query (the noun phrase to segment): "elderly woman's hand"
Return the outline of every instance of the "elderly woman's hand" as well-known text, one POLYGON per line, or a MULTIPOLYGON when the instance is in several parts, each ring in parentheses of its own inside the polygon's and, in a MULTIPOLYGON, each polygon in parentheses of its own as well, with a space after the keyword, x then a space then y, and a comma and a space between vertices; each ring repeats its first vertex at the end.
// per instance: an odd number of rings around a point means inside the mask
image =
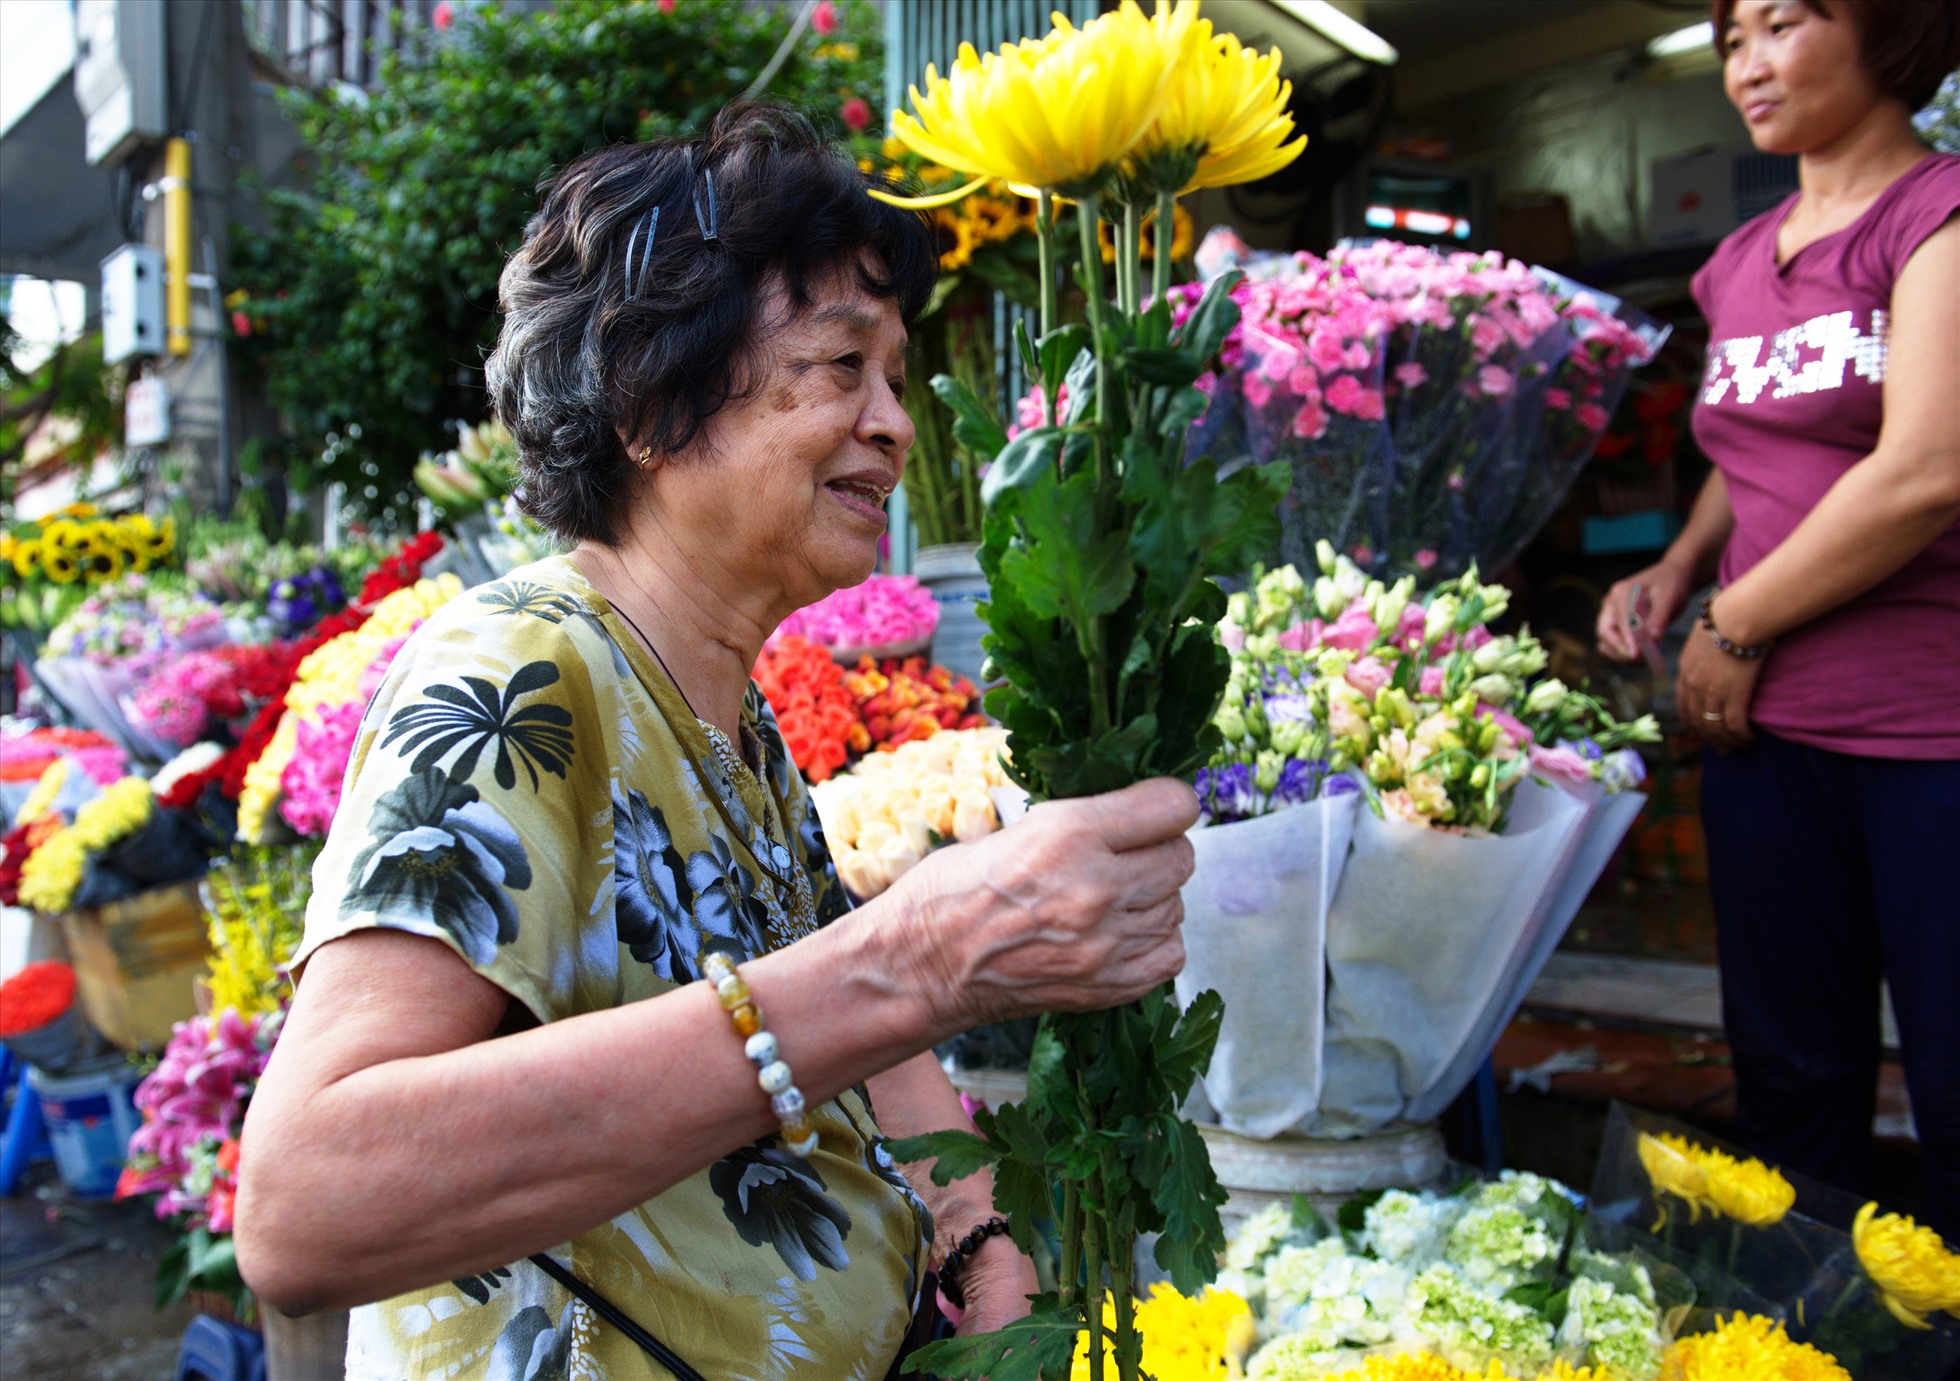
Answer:
POLYGON ((1194 853, 1184 834, 1199 816, 1195 791, 1181 780, 1155 779, 1104 795, 1039 805, 1013 827, 977 841, 938 851, 908 873, 874 905, 896 912, 879 922, 898 926, 897 942, 908 973, 925 986, 917 995, 947 1032, 1051 1010, 1097 1010, 1132 1000, 1175 975, 1183 966, 1181 887, 1193 869, 1194 853))

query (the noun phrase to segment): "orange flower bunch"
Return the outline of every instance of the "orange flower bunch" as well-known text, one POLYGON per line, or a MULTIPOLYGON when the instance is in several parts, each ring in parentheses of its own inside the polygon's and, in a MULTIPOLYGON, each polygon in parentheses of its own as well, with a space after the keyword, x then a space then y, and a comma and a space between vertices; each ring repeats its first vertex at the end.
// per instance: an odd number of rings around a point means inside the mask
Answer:
POLYGON ((752 675, 775 713, 786 745, 797 767, 811 783, 823 781, 845 765, 851 756, 869 751, 873 741, 857 708, 856 696, 845 686, 845 672, 824 649, 799 636, 789 635, 761 653, 752 675))
POLYGON ((879 751, 890 752, 902 744, 931 737, 941 729, 967 729, 985 726, 986 718, 974 709, 980 694, 968 678, 957 677, 945 666, 929 665, 919 656, 876 664, 868 656, 861 659, 857 669, 844 675, 844 684, 853 697, 870 739, 879 751))

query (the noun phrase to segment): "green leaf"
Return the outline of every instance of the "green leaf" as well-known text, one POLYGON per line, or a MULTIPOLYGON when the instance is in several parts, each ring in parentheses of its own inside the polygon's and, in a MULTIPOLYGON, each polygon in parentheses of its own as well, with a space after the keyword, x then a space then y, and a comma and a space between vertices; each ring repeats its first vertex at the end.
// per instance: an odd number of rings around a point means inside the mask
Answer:
POLYGON ((1537 1313, 1555 1331, 1562 1325, 1568 1304, 1568 1287, 1554 1279, 1526 1281, 1504 1292, 1503 1299, 1521 1305, 1537 1313))
POLYGON ((907 1138, 886 1140, 886 1149, 896 1161, 903 1163, 935 1161, 932 1171, 934 1183, 943 1185, 975 1173, 999 1160, 1004 1150, 986 1139, 963 1130, 947 1129, 907 1138))
POLYGON ((1179 1291, 1193 1297, 1216 1276, 1218 1254, 1224 1250, 1225 1240, 1217 1209, 1227 1198, 1211 1166, 1206 1146, 1195 1126, 1167 1112, 1159 1119, 1166 1152, 1165 1169, 1154 1190, 1153 1201, 1162 1216, 1164 1225, 1154 1254, 1179 1291))
POLYGON ((1213 280, 1199 304, 1174 336, 1174 343, 1179 349, 1199 362, 1199 373, 1218 351, 1231 330, 1240 320, 1240 309, 1230 294, 1245 275, 1234 270, 1213 280))
POLYGON ((953 436, 977 457, 995 457, 1008 444, 1005 431, 986 406, 967 383, 951 374, 934 375, 931 386, 935 394, 954 413, 953 436))
POLYGON ((1022 317, 1017 319, 1015 329, 1015 340, 1020 353, 1024 374, 1027 379, 1037 379, 1041 377, 1039 354, 1034 344, 1026 319, 1022 317))
POLYGON ((1044 475, 1051 475, 1055 472, 1065 439, 1065 433, 1058 428, 1032 428, 999 449, 982 483, 982 500, 991 507, 1012 492, 1027 487, 1044 475))
MULTIPOLYGON (((1080 356, 1091 345, 1090 329, 1085 324, 1075 323, 1056 328, 1043 337, 1039 345, 1039 377, 1050 392, 1062 385, 1080 356)), ((1074 407, 1075 391, 1071 389, 1071 415, 1081 416, 1074 407)))
POLYGON ((1180 1102, 1208 1066, 1221 1028, 1225 1002, 1216 991, 1207 989, 1199 994, 1177 1019, 1173 1032, 1158 1052, 1157 1069, 1175 1098, 1180 1102))
POLYGON ((1337 1224, 1344 1233, 1358 1235, 1366 1230, 1366 1213, 1387 1191, 1383 1188, 1358 1193, 1343 1203, 1337 1213, 1337 1224))
POLYGON ((1333 1230, 1313 1203, 1303 1194, 1295 1193, 1291 1201, 1291 1215, 1294 1228, 1299 1231, 1310 1233, 1316 1241, 1326 1238, 1333 1230))
POLYGON ((1068 1375, 1077 1340, 1087 1325, 1079 1309, 1064 1306, 1055 1294, 1034 1297, 1031 1313, 995 1333, 937 1341, 906 1356, 904 1367, 953 1381, 1036 1381, 1068 1375))
POLYGON ((1122 367, 1133 377, 1148 384, 1175 387, 1189 385, 1203 370, 1203 360, 1196 360, 1185 351, 1173 349, 1130 349, 1121 358, 1122 367))
MULTIPOLYGON (((1094 476, 1085 469, 1056 484, 1052 470, 1042 470, 1019 481, 1015 515, 1025 531, 1024 540, 1013 545, 1000 559, 1000 577, 1037 616, 1066 618, 1075 629, 1087 628, 1088 620, 1115 611, 1127 597, 1135 577, 1127 534, 1119 530, 1097 537, 1097 501, 1094 476)), ((990 482, 1008 460, 1006 452, 989 475, 990 482)), ((1050 430, 1039 435, 1060 436, 1050 430)))
POLYGON ((183 1297, 189 1288, 189 1236, 178 1236, 158 1259, 154 1308, 161 1310, 183 1297))

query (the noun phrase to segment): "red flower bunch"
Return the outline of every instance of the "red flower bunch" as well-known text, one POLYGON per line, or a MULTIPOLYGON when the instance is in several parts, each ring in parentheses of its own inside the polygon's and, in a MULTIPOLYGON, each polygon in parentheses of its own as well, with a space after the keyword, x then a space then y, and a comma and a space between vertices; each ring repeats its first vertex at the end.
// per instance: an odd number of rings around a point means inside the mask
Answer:
POLYGON ((927 665, 923 657, 915 656, 903 660, 889 659, 877 665, 867 656, 844 679, 870 736, 879 751, 891 751, 901 744, 933 736, 940 729, 965 729, 983 727, 986 717, 970 708, 979 700, 979 692, 967 678, 957 677, 946 666, 927 665))
POLYGON ((792 759, 810 782, 823 781, 844 765, 852 754, 868 751, 872 740, 856 709, 854 698, 845 685, 845 673, 826 651, 802 637, 793 635, 781 639, 773 649, 764 649, 752 675, 774 711, 792 759))
POLYGON ((355 602, 319 621, 304 637, 278 646, 277 656, 269 655, 256 667, 251 693, 267 700, 241 735, 239 743, 205 771, 189 774, 178 781, 162 802, 180 810, 195 802, 207 784, 217 781, 226 798, 237 800, 248 768, 262 755, 277 731, 298 665, 311 653, 338 636, 361 628, 374 606, 394 592, 412 586, 421 578, 424 567, 444 546, 441 534, 432 531, 417 533, 369 573, 355 602))
POLYGON ((72 1004, 76 986, 75 974, 70 966, 60 961, 48 960, 27 965, 0 986, 0 1038, 12 1037, 41 1028, 60 1017, 72 1004))
POLYGON ((68 824, 61 812, 50 810, 34 820, 23 823, 7 833, 0 841, 0 905, 14 906, 19 904, 18 890, 25 861, 43 842, 68 824))

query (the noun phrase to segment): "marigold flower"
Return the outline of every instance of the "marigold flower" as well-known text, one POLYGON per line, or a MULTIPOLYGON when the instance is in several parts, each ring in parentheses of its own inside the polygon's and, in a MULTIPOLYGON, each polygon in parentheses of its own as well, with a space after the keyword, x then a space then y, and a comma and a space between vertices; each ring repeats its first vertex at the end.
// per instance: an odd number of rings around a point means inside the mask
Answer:
POLYGON ((1857 1213, 1851 1234, 1859 1260, 1879 1291, 1886 1308, 1906 1326, 1922 1330, 1931 1328, 1925 1316, 1937 1310, 1960 1317, 1960 1256, 1946 1249, 1941 1237, 1930 1228, 1917 1225, 1911 1217, 1894 1214, 1878 1214, 1877 1203, 1868 1203, 1857 1213))

